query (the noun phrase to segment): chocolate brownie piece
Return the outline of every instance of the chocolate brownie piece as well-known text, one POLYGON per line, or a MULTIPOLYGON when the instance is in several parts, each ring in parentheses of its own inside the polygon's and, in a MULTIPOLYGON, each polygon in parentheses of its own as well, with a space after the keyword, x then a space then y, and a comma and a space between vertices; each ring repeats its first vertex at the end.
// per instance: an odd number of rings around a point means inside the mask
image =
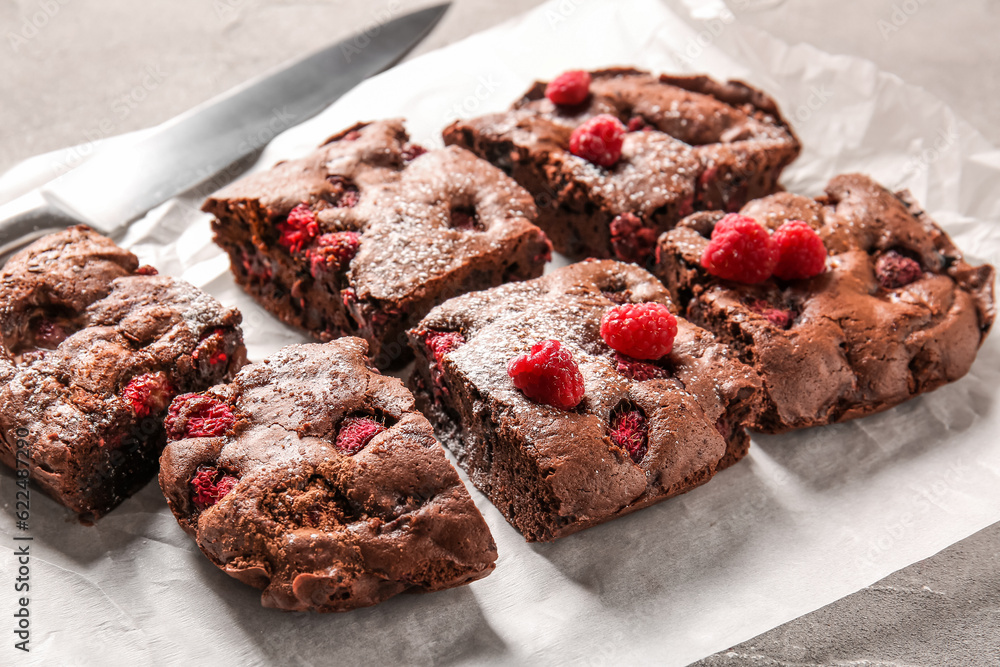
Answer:
POLYGON ((541 278, 457 297, 434 309, 409 335, 417 357, 417 370, 411 380, 420 405, 473 481, 528 541, 550 541, 692 489, 744 456, 750 442, 742 425, 756 409, 761 379, 707 332, 680 318, 672 352, 658 362, 641 362, 618 355, 601 339, 600 318, 614 304, 652 302, 669 304, 668 293, 651 274, 633 265, 607 260, 593 260, 562 268, 541 278), (507 371, 507 362, 537 341, 558 340, 578 364, 586 386, 583 401, 569 411, 532 402, 515 387, 507 371), (612 441, 611 423, 631 418, 640 445, 629 451, 612 441))
POLYGON ((695 214, 659 238, 657 271, 689 318, 714 332, 763 375, 766 392, 763 409, 752 428, 771 433, 847 420, 883 410, 963 376, 968 371, 995 318, 993 266, 974 267, 965 262, 958 248, 906 192, 894 195, 864 175, 841 175, 829 181, 825 196, 814 199, 783 193, 748 203, 742 212, 773 230, 788 220, 804 220, 818 232, 829 254, 825 273, 806 280, 785 281, 773 278, 756 285, 743 285, 714 278, 701 267, 700 258, 720 212, 695 214))
POLYGON ((401 364, 409 355, 404 333, 436 304, 464 292, 540 275, 552 249, 546 237, 532 222, 536 213, 531 197, 511 179, 486 162, 457 147, 427 152, 409 142, 401 119, 359 124, 327 140, 317 151, 302 159, 278 163, 272 170, 250 176, 222 190, 206 201, 203 208, 217 217, 213 224, 216 242, 228 252, 236 281, 265 307, 281 319, 324 341, 344 335, 358 335, 369 341, 373 357, 380 368, 401 364))
POLYGON ((87 228, 80 226, 42 238, 9 259, 0 276, 0 459, 21 477, 28 475, 40 489, 88 521, 101 517, 143 486, 156 472, 158 459, 165 442, 162 418, 174 394, 204 389, 231 376, 246 361, 238 310, 227 308, 186 282, 156 274, 152 267, 139 267, 136 256, 87 228))
POLYGON ((642 263, 650 258, 658 235, 692 211, 717 209, 736 210, 748 200, 776 192, 781 171, 799 154, 799 143, 774 101, 762 92, 737 81, 721 83, 704 76, 659 76, 633 69, 616 68, 591 72, 590 96, 578 106, 557 106, 545 97, 545 82, 536 82, 510 111, 455 122, 444 130, 445 143, 469 148, 510 174, 533 195, 539 210, 538 223, 551 239, 556 250, 572 258, 609 257, 642 263), (598 114, 609 114, 621 120, 630 131, 625 135, 621 159, 610 168, 602 168, 569 152, 569 137, 576 127, 598 114))
POLYGON ((178 397, 171 406, 166 426, 171 439, 161 459, 160 485, 181 527, 193 537, 206 556, 230 576, 263 590, 262 605, 288 610, 330 612, 372 605, 404 591, 435 591, 468 583, 491 573, 498 554, 487 526, 424 416, 414 407, 414 399, 398 379, 380 375, 366 358, 367 342, 351 336, 326 344, 287 346, 264 362, 245 367, 231 384, 217 386, 205 393, 178 397))

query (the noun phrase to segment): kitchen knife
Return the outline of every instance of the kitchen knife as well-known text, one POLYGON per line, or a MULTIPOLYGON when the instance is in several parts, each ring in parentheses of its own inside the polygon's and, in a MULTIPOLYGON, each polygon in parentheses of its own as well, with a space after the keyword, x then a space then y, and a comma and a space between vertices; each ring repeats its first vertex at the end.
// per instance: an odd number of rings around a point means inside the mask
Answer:
POLYGON ((370 28, 298 61, 235 88, 164 123, 134 144, 109 148, 55 180, 0 207, 0 257, 53 230, 83 223, 113 238, 125 230, 127 224, 159 204, 201 182, 268 143, 276 134, 315 115, 363 80, 391 66, 423 39, 450 6, 446 3, 420 10, 370 28))

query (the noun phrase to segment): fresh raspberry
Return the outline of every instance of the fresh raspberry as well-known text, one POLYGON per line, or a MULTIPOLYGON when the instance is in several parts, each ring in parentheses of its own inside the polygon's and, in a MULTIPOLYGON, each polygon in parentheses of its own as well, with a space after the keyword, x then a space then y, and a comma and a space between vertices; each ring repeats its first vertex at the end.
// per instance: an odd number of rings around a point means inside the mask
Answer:
POLYGON ((757 299, 748 304, 752 311, 765 316, 771 324, 781 329, 789 329, 797 315, 795 311, 788 309, 776 308, 767 301, 762 299, 757 299))
POLYGON ((402 148, 401 155, 404 161, 409 162, 426 153, 428 149, 418 144, 408 143, 402 148))
POLYGON ((626 129, 622 122, 613 116, 605 114, 601 114, 588 120, 573 130, 570 139, 570 151, 574 154, 602 167, 611 167, 620 159, 623 140, 626 129))
POLYGON ((360 236, 357 232, 349 231, 322 234, 317 241, 317 247, 308 249, 307 253, 310 263, 310 273, 315 278, 319 278, 321 274, 329 272, 340 272, 346 270, 357 253, 360 245, 360 236))
POLYGON ((770 236, 778 249, 778 260, 772 274, 786 280, 806 279, 818 275, 824 271, 827 252, 822 240, 816 232, 805 221, 793 220, 784 223, 770 236))
POLYGON ((48 348, 55 348, 71 334, 60 323, 46 319, 42 319, 36 325, 34 337, 36 345, 48 348))
POLYGON ((657 236, 656 230, 644 224, 639 217, 631 213, 625 213, 614 218, 609 226, 612 248, 615 255, 620 260, 644 264, 652 255, 656 246, 657 236))
POLYGON ((610 424, 610 437, 613 443, 627 452, 635 463, 639 463, 648 451, 647 420, 641 410, 635 407, 627 407, 612 413, 610 424))
POLYGON ((156 268, 149 265, 144 265, 137 268, 135 272, 136 275, 154 276, 158 275, 158 271, 156 268))
POLYGON ((362 449, 377 435, 387 430, 384 424, 368 417, 348 417, 343 420, 335 441, 336 448, 347 455, 353 455, 362 449))
POLYGON ((327 181, 332 185, 333 192, 328 195, 328 199, 338 208, 350 208, 356 206, 360 199, 360 194, 357 186, 347 178, 337 175, 332 175, 327 177, 327 181))
POLYGON ((655 379, 666 379, 671 375, 668 370, 659 366, 634 359, 620 353, 616 353, 615 358, 616 370, 622 375, 636 381, 645 381, 655 379))
POLYGON ((648 360, 656 360, 670 353, 677 330, 677 320, 665 305, 651 302, 637 304, 625 304, 614 306, 608 309, 601 320, 600 333, 605 342, 613 349, 635 359, 648 360))
POLYGON ((474 208, 466 207, 456 207, 450 211, 450 223, 452 228, 466 230, 482 230, 483 226, 474 208))
POLYGON ((214 505, 225 496, 232 491, 238 481, 236 477, 224 474, 216 468, 208 466, 199 466, 190 482, 192 490, 192 500, 197 510, 202 511, 214 505))
POLYGON ((122 391, 122 399, 129 404, 136 417, 143 417, 159 413, 169 405, 175 391, 173 386, 165 374, 161 372, 145 374, 132 378, 122 391))
POLYGON ((546 86, 545 96, 556 105, 570 106, 582 103, 588 97, 591 77, 588 72, 580 70, 572 70, 559 75, 546 86))
POLYGON ((285 220, 278 223, 279 237, 279 243, 293 253, 301 251, 304 246, 309 244, 318 233, 318 226, 313 212, 309 206, 303 203, 293 208, 285 220))
POLYGON ((224 434, 235 422, 235 418, 229 406, 215 398, 197 393, 187 393, 176 397, 171 404, 164 422, 168 437, 172 440, 196 437, 211 437, 224 434))
POLYGON ((566 410, 572 409, 582 400, 585 390, 583 377, 578 366, 569 351, 563 348, 560 342, 555 340, 545 340, 532 345, 529 353, 522 354, 509 360, 507 367, 508 375, 512 378, 514 386, 521 390, 529 399, 566 410))
POLYGON ((875 273, 880 284, 886 289, 895 289, 909 284, 920 278, 923 274, 923 270, 918 262, 894 250, 890 250, 878 258, 875 265, 875 273))
POLYGON ((701 264, 710 274, 725 279, 750 284, 762 282, 771 276, 778 259, 778 248, 764 227, 757 223, 754 219, 736 214, 728 214, 718 222, 713 230, 711 238, 701 257, 701 264))
POLYGON ((444 356, 464 344, 467 341, 461 333, 452 331, 440 331, 428 330, 424 336, 425 345, 430 349, 435 363, 440 364, 444 356))

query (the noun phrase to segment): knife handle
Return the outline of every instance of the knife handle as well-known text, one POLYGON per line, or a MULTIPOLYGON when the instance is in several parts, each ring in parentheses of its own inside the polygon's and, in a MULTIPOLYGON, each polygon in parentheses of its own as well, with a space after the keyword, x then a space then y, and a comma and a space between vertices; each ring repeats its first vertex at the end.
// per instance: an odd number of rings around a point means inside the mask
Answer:
POLYGON ((15 251, 46 234, 80 224, 80 221, 51 205, 37 189, 0 206, 0 261, 6 261, 7 257, 15 251))

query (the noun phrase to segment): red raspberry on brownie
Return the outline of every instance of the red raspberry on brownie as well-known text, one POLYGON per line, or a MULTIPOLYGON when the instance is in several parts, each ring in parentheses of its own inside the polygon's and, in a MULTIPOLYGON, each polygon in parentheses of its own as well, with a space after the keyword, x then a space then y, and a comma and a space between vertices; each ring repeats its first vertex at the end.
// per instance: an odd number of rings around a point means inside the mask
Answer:
POLYGON ((624 376, 639 382, 656 379, 667 379, 671 374, 667 369, 660 366, 634 359, 626 355, 620 353, 616 353, 615 358, 615 367, 618 372, 624 376))
POLYGON ((328 270, 337 272, 346 270, 357 253, 360 246, 360 236, 357 232, 349 231, 322 234, 317 240, 317 247, 306 250, 310 263, 310 273, 315 279, 328 270))
POLYGON ((235 477, 223 473, 216 468, 207 466, 200 466, 190 483, 192 491, 192 500, 198 510, 203 510, 214 505, 225 496, 231 492, 239 480, 235 477))
POLYGON ((601 114, 590 119, 574 129, 570 137, 570 151, 574 154, 602 167, 611 167, 620 159, 623 140, 626 130, 625 126, 619 119, 607 114, 601 114))
POLYGON ((919 263, 895 250, 890 250, 879 257, 875 264, 875 274, 880 284, 886 289, 895 289, 914 282, 922 276, 923 271, 919 263))
POLYGON ((613 412, 610 424, 610 437, 613 443, 627 451, 634 462, 639 463, 646 455, 648 448, 647 421, 641 410, 632 405, 623 409, 613 412))
POLYGON ((664 304, 651 302, 636 304, 623 304, 609 308, 602 318, 600 328, 601 337, 614 350, 635 359, 656 360, 670 353, 677 330, 677 322, 675 317, 664 304))
POLYGON ((784 223, 773 233, 771 237, 778 250, 778 260, 772 274, 786 280, 806 279, 818 275, 824 271, 827 252, 822 240, 813 228, 802 220, 791 220, 784 223))
POLYGON ((343 453, 349 455, 355 454, 361 450, 377 435, 387 430, 385 425, 369 417, 348 417, 343 421, 335 441, 335 446, 343 453))
POLYGON ((136 416, 143 417, 158 413, 165 409, 170 403, 175 390, 164 372, 148 373, 133 378, 122 391, 122 397, 131 407, 136 416))
POLYGON ((196 393, 187 393, 176 397, 171 404, 164 422, 168 438, 172 440, 199 437, 212 437, 224 434, 235 422, 235 418, 230 407, 214 397, 196 393))
POLYGON ((563 73, 546 85, 545 96, 556 105, 569 106, 580 104, 588 97, 591 78, 589 72, 578 70, 572 70, 563 73))
POLYGON ((318 233, 318 227, 314 213, 308 205, 303 203, 293 208, 284 221, 278 223, 279 243, 293 253, 301 251, 303 247, 311 242, 318 233))
POLYGON ((530 352, 512 358, 508 363, 507 371, 515 386, 523 392, 529 399, 566 410, 572 409, 580 403, 585 392, 583 377, 577 364, 568 350, 564 349, 558 340, 546 340, 532 345, 530 352))
POLYGON ((736 214, 729 214, 719 220, 712 232, 711 239, 701 256, 701 265, 711 274, 717 277, 747 284, 753 284, 762 282, 770 277, 778 260, 778 248, 765 228, 751 218, 736 214))
POLYGON ((643 264, 654 254, 657 238, 657 230, 632 213, 625 213, 614 218, 609 225, 612 249, 615 256, 621 260, 643 264))
POLYGON ((465 339, 460 332, 448 331, 428 331, 425 337, 425 342, 432 352, 435 363, 440 364, 444 356, 453 351, 465 343, 465 339))

